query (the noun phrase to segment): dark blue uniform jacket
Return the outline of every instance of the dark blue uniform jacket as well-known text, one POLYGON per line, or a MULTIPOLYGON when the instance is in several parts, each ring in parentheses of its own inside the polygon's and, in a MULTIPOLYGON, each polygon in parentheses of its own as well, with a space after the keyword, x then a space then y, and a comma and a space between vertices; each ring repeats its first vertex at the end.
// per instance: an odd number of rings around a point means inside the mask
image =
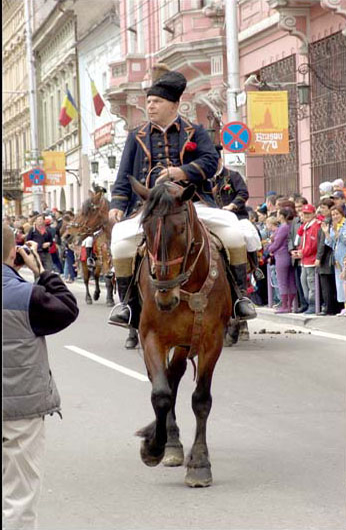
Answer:
POLYGON ((193 124, 179 116, 165 133, 158 131, 152 123, 148 122, 129 133, 124 149, 117 178, 112 189, 111 209, 116 208, 124 211, 127 216, 139 207, 140 200, 133 192, 128 178, 129 174, 133 176, 144 185, 151 188, 159 173, 167 164, 180 167, 186 175, 186 180, 190 183, 194 183, 197 188, 194 200, 200 200, 211 206, 216 206, 212 193, 212 185, 211 180, 216 171, 218 162, 218 155, 206 130, 200 125, 193 124))

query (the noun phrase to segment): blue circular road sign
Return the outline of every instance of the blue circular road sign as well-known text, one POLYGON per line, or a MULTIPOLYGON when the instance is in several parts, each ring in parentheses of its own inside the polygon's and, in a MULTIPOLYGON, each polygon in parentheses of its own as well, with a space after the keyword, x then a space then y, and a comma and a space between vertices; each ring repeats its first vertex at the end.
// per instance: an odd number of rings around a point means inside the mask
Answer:
POLYGON ((36 167, 31 170, 29 174, 29 177, 32 182, 32 184, 37 185, 41 185, 44 183, 45 177, 46 176, 45 173, 42 168, 36 167))
POLYGON ((249 147, 251 140, 251 132, 247 125, 241 122, 231 122, 223 126, 221 133, 221 142, 224 148, 228 151, 235 153, 239 153, 245 151, 249 147))

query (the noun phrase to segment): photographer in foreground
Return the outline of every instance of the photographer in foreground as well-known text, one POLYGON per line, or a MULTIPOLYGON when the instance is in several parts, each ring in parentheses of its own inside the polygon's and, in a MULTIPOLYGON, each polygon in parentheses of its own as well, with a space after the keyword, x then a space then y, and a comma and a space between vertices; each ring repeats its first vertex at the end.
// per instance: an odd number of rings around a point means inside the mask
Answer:
POLYGON ((6 530, 15 529, 33 529, 37 527, 37 508, 43 475, 43 463, 45 444, 45 416, 56 412, 60 415, 60 398, 49 365, 45 335, 51 334, 61 331, 75 321, 79 312, 75 298, 57 274, 44 270, 37 251, 37 243, 27 240, 27 247, 16 247, 14 234, 9 226, 3 225, 3 263, 2 267, 3 287, 3 516, 6 530), (24 264, 35 274, 35 284, 28 282, 17 272, 24 264))

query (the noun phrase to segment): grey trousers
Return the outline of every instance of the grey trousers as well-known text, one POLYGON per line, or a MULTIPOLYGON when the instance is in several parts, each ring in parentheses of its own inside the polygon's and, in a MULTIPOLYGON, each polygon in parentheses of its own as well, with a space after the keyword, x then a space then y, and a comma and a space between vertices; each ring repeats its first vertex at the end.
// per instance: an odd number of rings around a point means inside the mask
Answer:
POLYGON ((314 308, 315 304, 315 267, 310 267, 302 266, 301 281, 305 299, 308 303, 310 308, 314 308))

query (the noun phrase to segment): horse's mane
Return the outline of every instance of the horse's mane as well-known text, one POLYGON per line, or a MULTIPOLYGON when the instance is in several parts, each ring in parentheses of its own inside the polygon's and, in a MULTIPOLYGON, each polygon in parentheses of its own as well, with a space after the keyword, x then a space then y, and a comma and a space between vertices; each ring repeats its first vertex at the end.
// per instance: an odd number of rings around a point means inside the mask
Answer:
POLYGON ((154 212, 161 215, 165 215, 171 211, 175 203, 175 197, 171 195, 168 188, 166 183, 161 183, 151 189, 148 200, 145 203, 144 209, 142 215, 141 223, 143 224, 152 214, 154 212))

